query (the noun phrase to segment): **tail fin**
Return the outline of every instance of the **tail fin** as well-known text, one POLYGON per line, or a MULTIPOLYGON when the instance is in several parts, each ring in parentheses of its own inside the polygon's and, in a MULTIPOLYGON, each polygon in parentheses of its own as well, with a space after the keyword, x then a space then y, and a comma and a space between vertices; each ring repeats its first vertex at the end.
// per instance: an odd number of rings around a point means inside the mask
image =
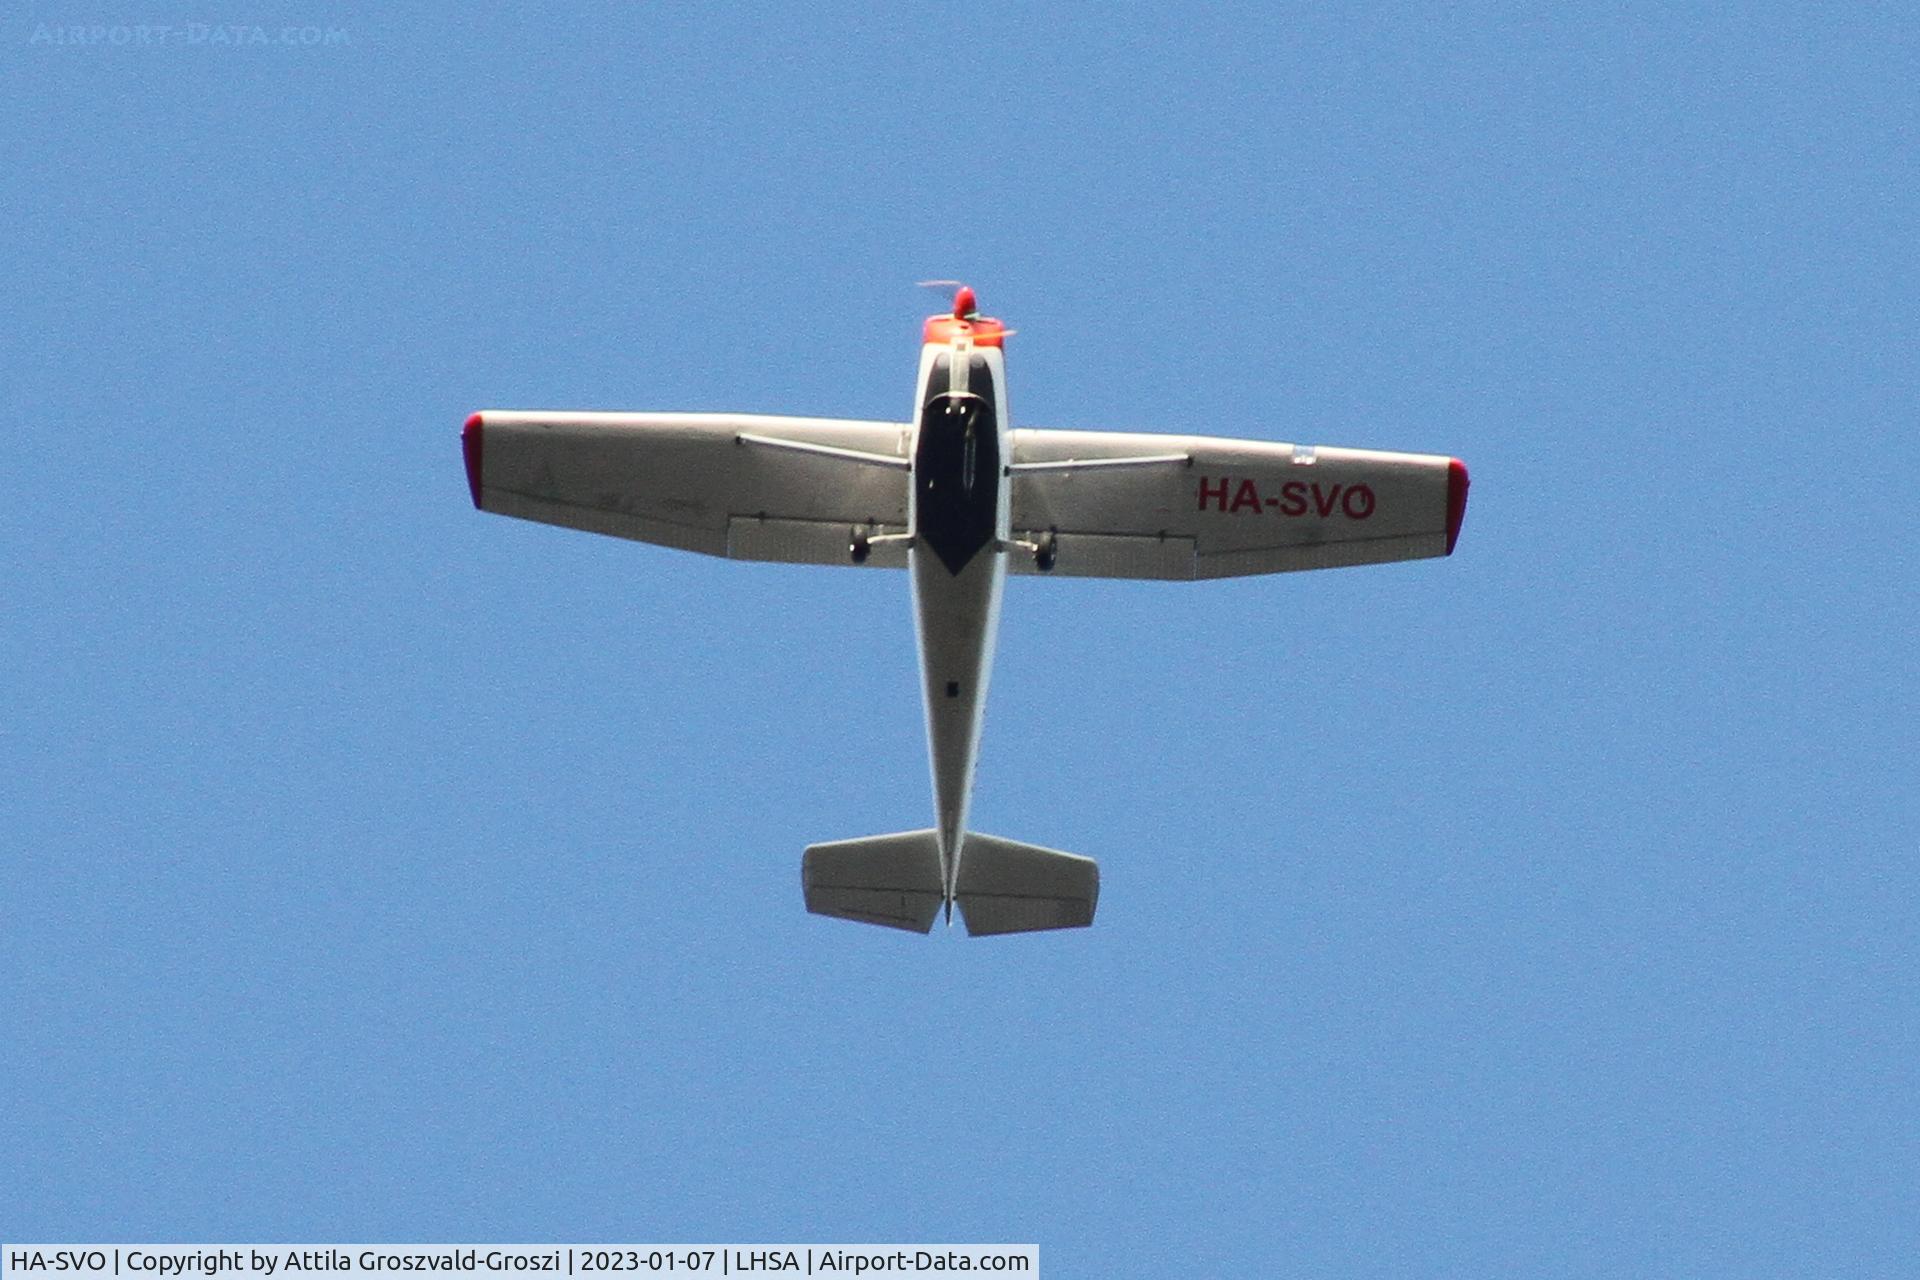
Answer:
MULTIPOLYGON (((936 831, 921 830, 809 846, 803 858, 803 885, 807 909, 813 913, 926 933, 948 898, 936 831)), ((1088 926, 1092 922, 1098 898, 1098 867, 1090 858, 971 832, 962 842, 959 873, 954 894, 969 933, 974 936, 1088 926)))

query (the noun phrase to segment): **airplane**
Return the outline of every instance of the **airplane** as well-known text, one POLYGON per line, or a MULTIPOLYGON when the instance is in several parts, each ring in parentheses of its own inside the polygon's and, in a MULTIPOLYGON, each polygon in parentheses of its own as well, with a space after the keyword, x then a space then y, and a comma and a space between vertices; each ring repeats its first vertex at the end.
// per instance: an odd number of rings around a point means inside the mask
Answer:
POLYGON ((926 933, 958 904, 969 936, 1090 926, 1098 902, 1099 870, 1092 858, 969 831, 967 821, 1006 574, 1190 580, 1359 565, 1451 555, 1463 522, 1470 478, 1454 457, 1200 436, 1014 428, 1009 412, 1003 347, 1012 330, 979 312, 975 290, 959 285, 950 310, 925 319, 912 418, 903 422, 733 414, 482 410, 465 420, 461 444, 473 504, 483 511, 735 559, 909 570, 932 776, 935 827, 808 846, 802 857, 802 893, 810 913, 926 933))

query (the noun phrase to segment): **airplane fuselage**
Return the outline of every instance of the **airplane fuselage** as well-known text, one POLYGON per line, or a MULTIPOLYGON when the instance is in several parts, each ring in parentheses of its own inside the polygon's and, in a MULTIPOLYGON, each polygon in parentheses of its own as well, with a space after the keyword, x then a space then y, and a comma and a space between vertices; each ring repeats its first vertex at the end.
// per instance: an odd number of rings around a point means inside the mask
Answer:
POLYGON ((914 421, 909 558, 942 873, 950 895, 959 871, 1006 571, 1005 547, 1009 536, 1009 432, 1003 355, 998 346, 977 345, 967 332, 937 334, 922 347, 914 421))

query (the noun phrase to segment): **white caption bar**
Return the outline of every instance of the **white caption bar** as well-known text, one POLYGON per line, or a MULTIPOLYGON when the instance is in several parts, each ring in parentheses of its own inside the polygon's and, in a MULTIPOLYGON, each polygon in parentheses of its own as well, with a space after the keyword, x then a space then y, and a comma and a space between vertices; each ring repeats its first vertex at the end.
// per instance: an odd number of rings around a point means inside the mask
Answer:
POLYGON ((252 1244, 196 1245, 0 1244, 0 1280, 97 1280, 117 1276, 136 1280, 309 1280, 321 1274, 355 1280, 424 1280, 431 1276, 472 1277, 548 1275, 623 1280, 629 1275, 806 1276, 852 1277, 939 1274, 1038 1276, 1038 1245, 936 1244, 252 1244))

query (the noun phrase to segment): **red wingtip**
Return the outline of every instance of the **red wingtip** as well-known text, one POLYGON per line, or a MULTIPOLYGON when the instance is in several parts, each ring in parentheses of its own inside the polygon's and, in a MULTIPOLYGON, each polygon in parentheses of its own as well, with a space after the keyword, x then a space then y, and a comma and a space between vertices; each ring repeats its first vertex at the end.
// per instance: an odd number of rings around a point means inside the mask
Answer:
POLYGON ((1463 523, 1467 502, 1469 486, 1469 474, 1466 466, 1460 459, 1452 459, 1449 464, 1446 554, 1451 555, 1454 549, 1463 523))
POLYGON ((466 472, 473 504, 477 510, 481 507, 482 469, 482 440, 483 414, 475 413, 466 420, 462 433, 462 445, 466 472))
POLYGON ((973 316, 977 311, 977 298, 975 292, 970 286, 961 285, 955 295, 953 314, 954 318, 964 320, 973 316))

